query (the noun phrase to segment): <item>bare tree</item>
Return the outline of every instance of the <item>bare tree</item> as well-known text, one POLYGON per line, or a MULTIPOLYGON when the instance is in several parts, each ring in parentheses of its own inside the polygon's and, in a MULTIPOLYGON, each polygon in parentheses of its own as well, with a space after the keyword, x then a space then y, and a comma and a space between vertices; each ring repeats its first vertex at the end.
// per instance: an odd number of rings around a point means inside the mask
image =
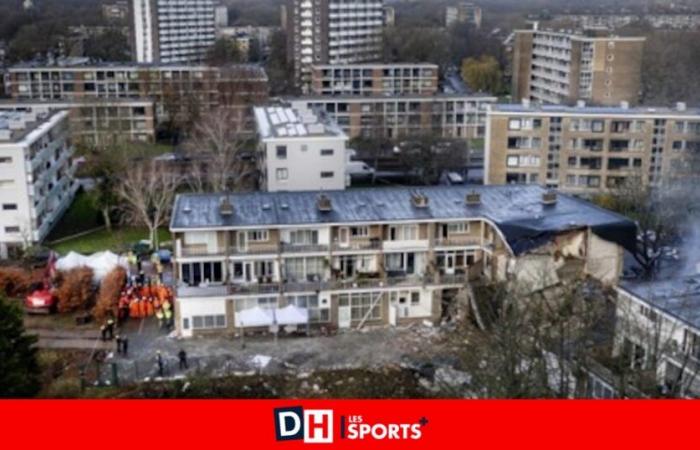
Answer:
POLYGON ((158 235, 158 228, 166 224, 173 204, 176 191, 180 180, 174 171, 161 162, 148 158, 128 164, 128 169, 124 171, 115 188, 116 194, 122 201, 122 207, 129 221, 142 224, 148 228, 151 245, 155 248, 159 248, 158 235))
POLYGON ((246 161, 245 153, 254 148, 251 139, 247 138, 242 131, 242 121, 236 112, 224 107, 212 112, 204 114, 201 119, 194 125, 191 137, 186 143, 185 147, 187 155, 190 160, 190 169, 186 181, 192 190, 202 192, 211 190, 219 192, 236 190, 240 188, 241 182, 246 175, 250 175, 253 169, 252 164, 246 161))

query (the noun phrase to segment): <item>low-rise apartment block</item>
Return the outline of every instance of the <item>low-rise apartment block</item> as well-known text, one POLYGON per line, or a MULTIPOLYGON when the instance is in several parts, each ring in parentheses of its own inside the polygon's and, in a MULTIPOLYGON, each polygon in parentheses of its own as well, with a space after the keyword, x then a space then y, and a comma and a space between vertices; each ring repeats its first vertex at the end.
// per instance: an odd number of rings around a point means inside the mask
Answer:
POLYGON ((604 211, 579 199, 556 194, 537 186, 433 187, 417 189, 404 188, 358 189, 339 191, 322 191, 228 194, 182 194, 176 197, 170 227, 175 244, 176 308, 176 332, 185 337, 211 332, 236 333, 252 330, 290 332, 311 327, 360 328, 366 325, 399 325, 419 321, 439 322, 445 313, 444 305, 451 304, 474 279, 482 282, 515 279, 536 289, 557 282, 558 270, 572 259, 583 272, 607 283, 616 283, 622 267, 623 247, 634 245, 635 225, 624 217, 604 211), (546 280, 536 276, 547 272, 546 280))
POLYGON ((399 64, 359 64, 337 65, 312 65, 311 84, 311 94, 336 96, 359 95, 363 96, 380 95, 435 95, 438 91, 438 65, 425 63, 403 63, 399 64))
POLYGON ((335 97, 315 96, 290 99, 291 105, 296 108, 302 107, 324 111, 337 122, 350 138, 360 137, 373 138, 387 138, 391 139, 432 134, 443 137, 456 138, 481 138, 485 136, 486 118, 486 105, 496 103, 497 97, 468 95, 437 94, 430 96, 409 95, 399 96, 379 96, 369 97, 355 96, 335 97))
POLYGON ((78 186, 74 179, 73 148, 70 143, 67 111, 54 111, 47 114, 37 114, 33 112, 13 112, 5 111, 0 114, 0 258, 17 256, 21 250, 28 246, 42 241, 71 202, 78 186))
POLYGON ((626 105, 615 107, 590 107, 580 104, 576 106, 534 105, 525 102, 517 105, 494 105, 489 112, 485 146, 485 184, 524 183, 535 183, 578 194, 594 194, 620 185, 631 177, 639 178, 641 182, 655 184, 687 174, 694 166, 693 161, 700 157, 700 110, 687 108, 683 103, 673 108, 630 107, 626 105))
POLYGON ((635 105, 640 98, 642 56, 645 37, 624 37, 605 35, 591 31, 586 34, 578 34, 568 31, 550 31, 540 30, 536 27, 532 30, 517 30, 514 34, 512 61, 512 95, 514 100, 529 99, 536 102, 552 104, 567 104, 582 99, 599 105, 615 105, 624 100, 635 105))
POLYGON ((270 191, 331 190, 345 189, 346 184, 346 145, 349 138, 339 127, 322 112, 316 112, 305 108, 297 109, 286 107, 256 107, 254 111, 258 130, 259 148, 257 161, 260 174, 260 185, 263 190, 270 191))
POLYGON ((634 281, 623 281, 617 289, 618 293, 614 353, 634 370, 647 372, 651 382, 675 396, 688 397, 700 397, 700 322, 697 312, 700 308, 700 275, 690 276, 644 282, 634 281))
POLYGON ((56 61, 52 65, 42 62, 22 63, 9 68, 5 81, 7 93, 15 100, 44 100, 48 101, 65 100, 80 103, 98 102, 107 99, 149 99, 155 103, 156 109, 155 113, 158 123, 170 120, 190 121, 193 111, 204 112, 223 107, 239 111, 249 130, 253 131, 252 114, 252 104, 267 101, 268 93, 268 79, 263 69, 256 65, 236 65, 225 67, 191 65, 92 64, 86 59, 76 58, 56 61))
POLYGON ((89 101, 78 101, 62 100, 48 101, 26 100, 0 100, 0 111, 23 111, 43 115, 56 110, 69 110, 69 130, 74 143, 87 146, 104 145, 111 143, 138 142, 154 142, 156 138, 156 127, 155 106, 153 101, 148 99, 120 99, 97 99, 89 101))

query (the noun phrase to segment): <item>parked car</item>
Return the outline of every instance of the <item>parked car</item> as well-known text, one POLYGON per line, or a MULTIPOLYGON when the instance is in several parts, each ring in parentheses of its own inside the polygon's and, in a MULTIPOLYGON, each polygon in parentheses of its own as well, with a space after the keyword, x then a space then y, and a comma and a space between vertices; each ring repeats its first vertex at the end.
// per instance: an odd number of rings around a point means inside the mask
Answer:
POLYGON ((24 303, 25 311, 30 314, 48 314, 56 312, 58 300, 52 288, 46 288, 43 284, 39 284, 24 298, 24 303))

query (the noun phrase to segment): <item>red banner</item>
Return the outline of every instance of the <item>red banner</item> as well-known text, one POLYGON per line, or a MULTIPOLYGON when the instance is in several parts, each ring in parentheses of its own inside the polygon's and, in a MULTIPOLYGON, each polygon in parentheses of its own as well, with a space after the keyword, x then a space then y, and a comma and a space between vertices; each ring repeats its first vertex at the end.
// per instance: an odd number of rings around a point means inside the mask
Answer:
POLYGON ((594 448, 670 448, 674 445, 695 446, 694 430, 700 415, 700 401, 449 401, 340 400, 316 401, 281 400, 277 401, 191 400, 156 401, 152 400, 58 401, 0 401, 0 426, 4 448, 41 449, 58 448, 125 449, 168 449, 241 448, 244 444, 258 448, 296 448, 309 445, 316 448, 480 448, 557 448, 581 447, 594 448))

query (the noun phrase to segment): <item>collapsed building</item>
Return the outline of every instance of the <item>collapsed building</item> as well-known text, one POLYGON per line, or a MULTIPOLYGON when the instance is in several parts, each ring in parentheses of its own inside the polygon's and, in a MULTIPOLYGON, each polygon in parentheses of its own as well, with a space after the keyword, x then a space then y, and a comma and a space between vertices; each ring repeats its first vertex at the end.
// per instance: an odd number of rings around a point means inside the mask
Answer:
POLYGON ((557 272, 570 260, 589 276, 615 285, 622 268, 624 248, 634 246, 635 226, 630 220, 573 197, 562 195, 534 186, 507 186, 395 188, 316 192, 181 194, 175 200, 170 227, 175 242, 176 326, 178 334, 185 337, 213 332, 238 333, 243 330, 299 331, 317 327, 329 329, 360 328, 366 325, 399 325, 419 321, 439 322, 443 307, 470 283, 515 279, 536 284, 556 283, 557 272))

